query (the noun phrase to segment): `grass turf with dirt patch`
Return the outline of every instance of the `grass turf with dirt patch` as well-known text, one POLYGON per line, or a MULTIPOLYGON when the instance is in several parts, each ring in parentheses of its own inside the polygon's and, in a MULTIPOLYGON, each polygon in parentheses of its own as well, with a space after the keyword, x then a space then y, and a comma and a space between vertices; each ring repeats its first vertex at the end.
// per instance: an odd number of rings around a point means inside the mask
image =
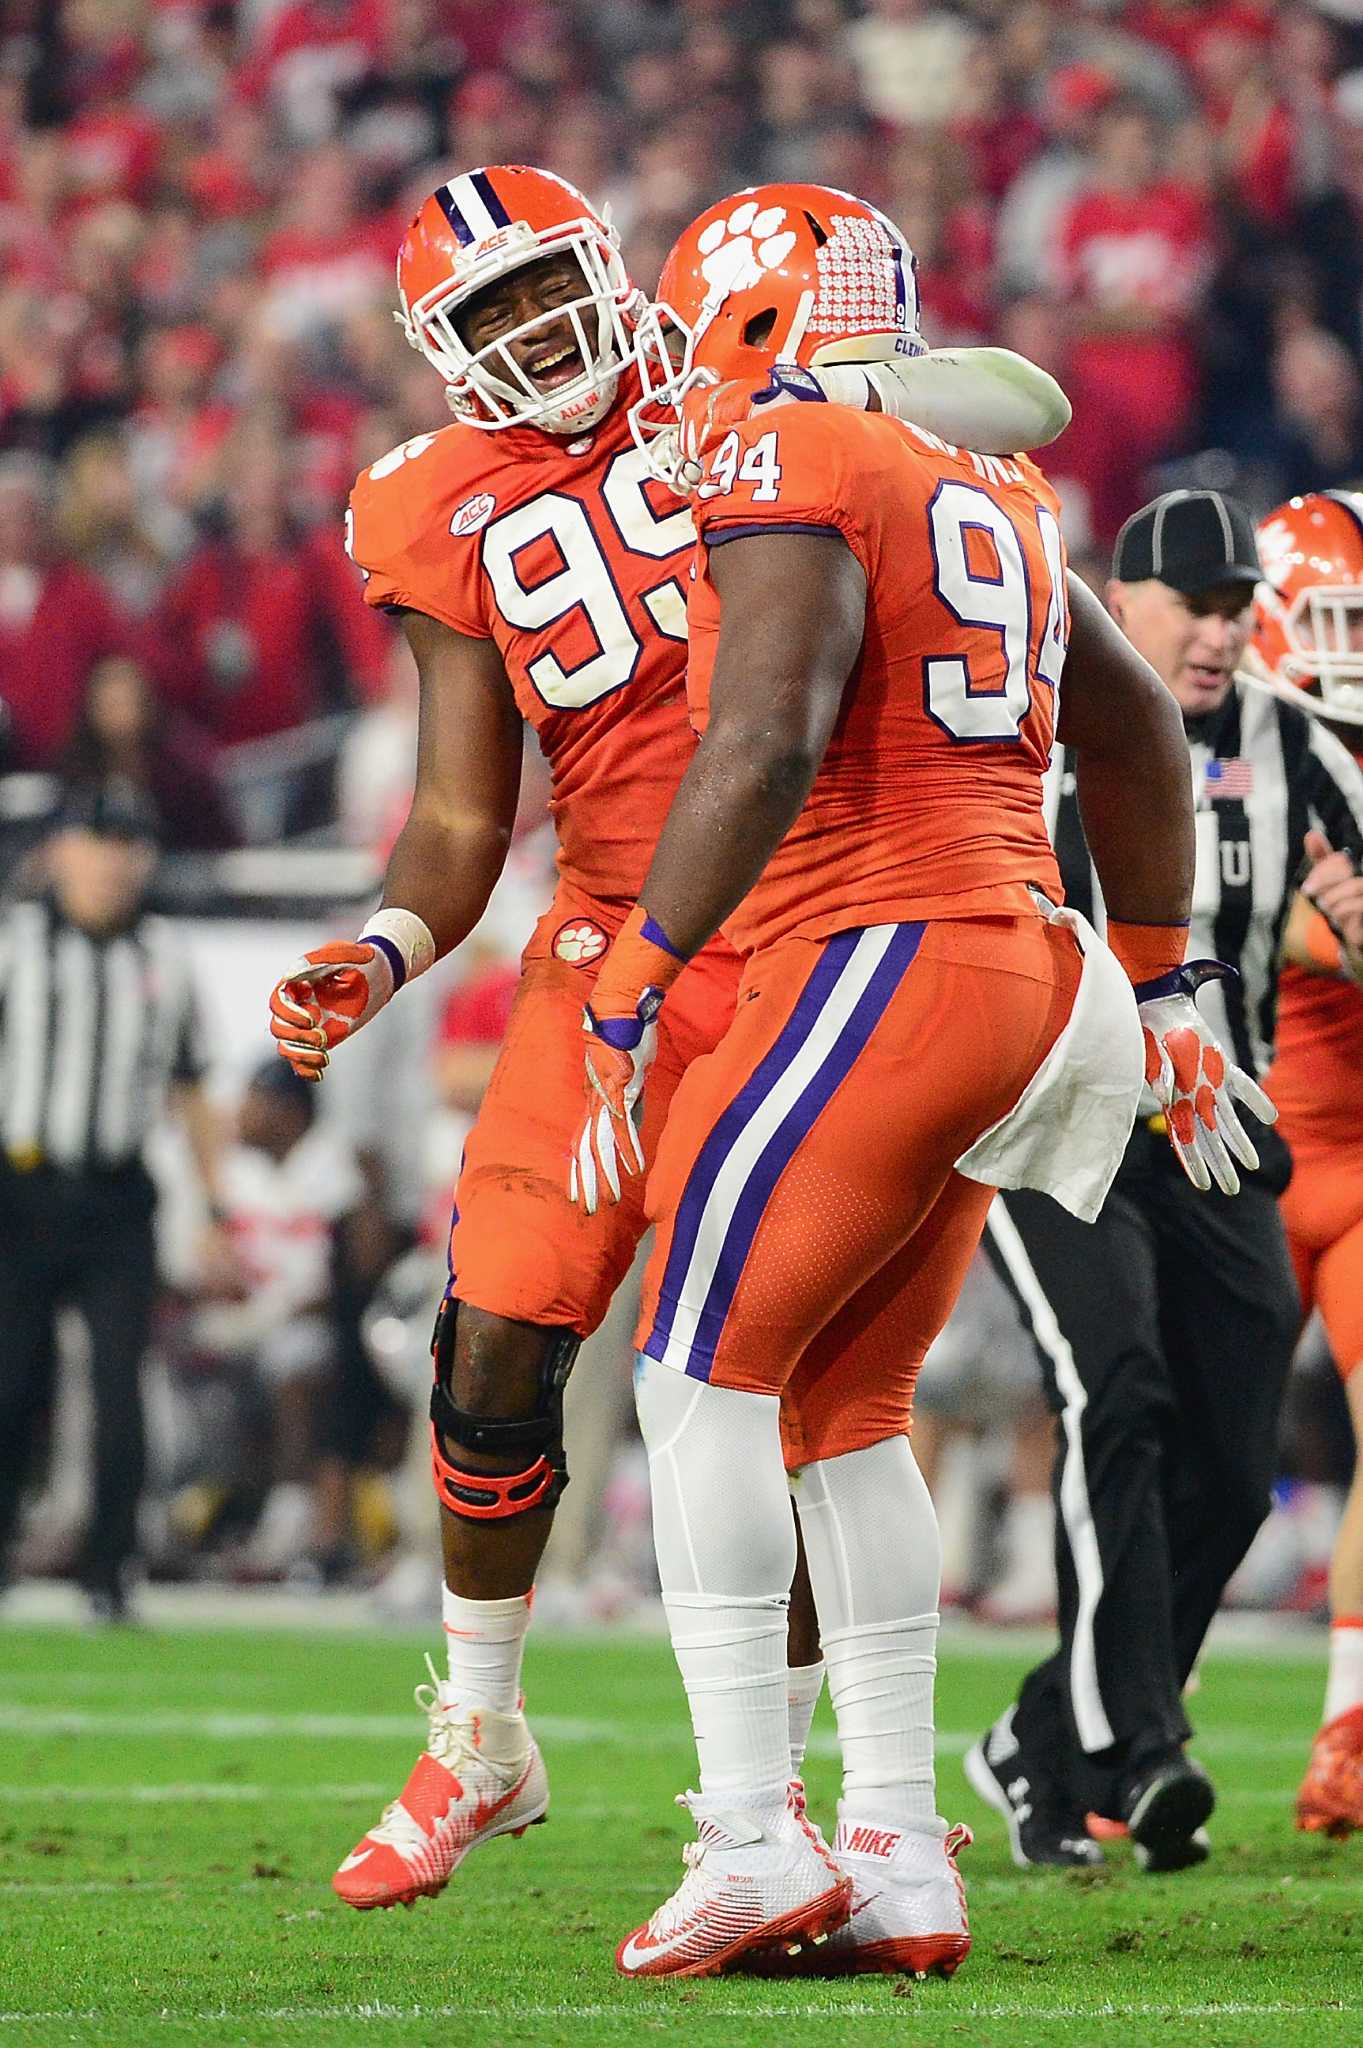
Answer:
MULTIPOLYGON (((670 1802, 695 1772, 680 1690, 667 1646, 654 1640, 531 1640, 526 1687, 552 1780, 550 1824, 476 1853, 440 1899, 404 1912, 357 1914, 333 1900, 329 1873, 402 1784, 425 1732, 411 1699, 424 1641, 238 1630, 81 1633, 51 1627, 0 1630, 0 2045, 49 2043, 382 2044, 382 2048, 681 2041, 722 2048, 795 2041, 871 2048, 916 2039, 1006 2048, 1178 2042, 1204 2048, 1304 2048, 1363 2040, 1363 1838, 1337 1845, 1292 1831, 1292 1800, 1320 1703, 1319 1655, 1213 1655, 1195 1705, 1199 1754, 1218 1783, 1212 1862, 1174 1877, 1142 1878, 1120 1844, 1100 1873, 1015 1873, 999 1822, 964 1785, 959 1758, 1006 1701, 1025 1661, 1014 1651, 943 1646, 939 1694, 941 1810, 974 1826, 978 1842, 963 1857, 976 1949, 952 1983, 712 1981, 654 1985, 621 1982, 612 1949, 679 1882, 686 1821, 670 1802)), ((825 1701, 807 1773, 812 1810, 831 1831, 836 1766, 825 1701)))

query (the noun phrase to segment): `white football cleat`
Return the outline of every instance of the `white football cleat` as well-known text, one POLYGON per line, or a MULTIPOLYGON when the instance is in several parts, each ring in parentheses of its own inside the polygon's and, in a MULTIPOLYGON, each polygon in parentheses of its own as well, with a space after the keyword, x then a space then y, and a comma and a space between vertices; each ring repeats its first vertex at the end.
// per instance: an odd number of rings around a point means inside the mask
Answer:
POLYGON ((446 1706, 428 1658, 433 1683, 418 1685, 414 1697, 429 1719, 430 1737, 399 1798, 385 1808, 381 1821, 365 1835, 333 1875, 333 1889, 344 1902, 360 1910, 413 1904, 418 1897, 436 1897, 469 1851, 502 1834, 518 1835, 547 1817, 548 1785, 542 1758, 522 1713, 505 1715, 446 1706))
POLYGON ((696 1818, 698 1840, 683 1847, 687 1873, 677 1891, 639 1928, 626 1937, 616 1952, 617 1969, 628 1977, 704 1976, 717 1974, 751 1951, 782 1943, 797 1952, 807 1942, 819 1943, 847 1918, 853 1889, 804 1815, 803 1803, 790 1793, 784 1806, 746 1812, 706 1810, 698 1793, 677 1798, 696 1818))
POLYGON ((956 1862, 957 1854, 974 1840, 967 1826, 901 1829, 845 1819, 839 1822, 833 1853, 838 1866, 853 1879, 854 1895, 850 1918, 818 1953, 817 1973, 909 1972, 917 1976, 952 1976, 968 1955, 971 1944, 964 1888, 956 1862))
POLYGON ((971 1943, 964 1890, 954 1858, 974 1838, 965 1826, 906 1829, 844 1818, 837 1829, 833 1854, 838 1867, 854 1881, 850 1918, 821 1945, 792 1955, 777 1947, 747 1960, 745 1969, 762 1977, 831 1976, 878 1972, 951 1977, 968 1955, 971 1943))

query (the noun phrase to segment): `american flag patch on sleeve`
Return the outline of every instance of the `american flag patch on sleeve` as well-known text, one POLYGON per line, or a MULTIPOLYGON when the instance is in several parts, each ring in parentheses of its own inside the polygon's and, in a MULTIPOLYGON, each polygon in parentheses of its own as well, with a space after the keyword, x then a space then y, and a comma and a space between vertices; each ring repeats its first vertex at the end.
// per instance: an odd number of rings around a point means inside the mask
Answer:
POLYGON ((1247 759, 1236 757, 1223 760, 1212 760, 1207 765, 1204 778, 1204 788, 1207 798, 1214 801, 1243 799, 1251 794, 1253 786, 1253 764, 1247 759))

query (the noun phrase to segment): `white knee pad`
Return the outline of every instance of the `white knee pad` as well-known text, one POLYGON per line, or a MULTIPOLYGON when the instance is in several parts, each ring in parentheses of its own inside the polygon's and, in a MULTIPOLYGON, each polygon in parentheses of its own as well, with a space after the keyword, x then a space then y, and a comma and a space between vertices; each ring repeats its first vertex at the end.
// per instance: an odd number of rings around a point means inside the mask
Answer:
POLYGON ((650 1464, 656 1549, 663 1592, 787 1596, 795 1567, 795 1533, 783 1467, 777 1398, 710 1386, 650 1359, 641 1359, 636 1370, 636 1408, 650 1464))
POLYGON ((940 1588, 941 1550, 935 1509, 906 1436, 896 1435, 870 1447, 808 1465, 791 1479, 790 1488, 799 1515, 823 1641, 843 1631, 916 1617, 936 1619, 940 1588))

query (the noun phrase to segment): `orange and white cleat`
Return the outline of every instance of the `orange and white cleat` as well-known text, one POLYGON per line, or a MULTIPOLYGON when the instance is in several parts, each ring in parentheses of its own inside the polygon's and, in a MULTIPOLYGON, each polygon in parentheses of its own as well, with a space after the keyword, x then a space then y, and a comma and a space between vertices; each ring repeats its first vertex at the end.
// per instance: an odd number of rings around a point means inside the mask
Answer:
POLYGON ((782 1807, 746 1812, 705 1810, 697 1793, 677 1798, 696 1818, 698 1839, 682 1850, 688 1872, 676 1892, 617 1948, 616 1961, 620 1974, 634 1978, 711 1976, 730 1968, 750 1953, 780 1943, 793 1952, 824 1939, 848 1918, 853 1884, 839 1869, 794 1795, 782 1807))
POLYGON ((1363 1704, 1336 1716, 1322 1727, 1315 1738, 1308 1767, 1297 1796, 1296 1824, 1299 1829, 1341 1838, 1363 1827, 1363 1704))
POLYGON ((968 1827, 904 1829, 844 1818, 839 1824, 833 1852, 837 1864, 854 1882, 850 1917, 822 1945, 788 1956, 779 1949, 768 1950, 748 1966, 755 1975, 827 1977, 868 1973, 952 1976, 968 1956, 971 1944, 964 1889, 955 1858, 974 1839, 968 1827))
POLYGON ((415 1904, 417 1898, 438 1896, 469 1851, 501 1835, 518 1836, 547 1817, 548 1785, 542 1758, 523 1716, 464 1711, 445 1705, 432 1668, 432 1683, 417 1686, 414 1698, 429 1718, 430 1737, 402 1792, 338 1868, 331 1883, 340 1900, 360 1910, 415 1904))

